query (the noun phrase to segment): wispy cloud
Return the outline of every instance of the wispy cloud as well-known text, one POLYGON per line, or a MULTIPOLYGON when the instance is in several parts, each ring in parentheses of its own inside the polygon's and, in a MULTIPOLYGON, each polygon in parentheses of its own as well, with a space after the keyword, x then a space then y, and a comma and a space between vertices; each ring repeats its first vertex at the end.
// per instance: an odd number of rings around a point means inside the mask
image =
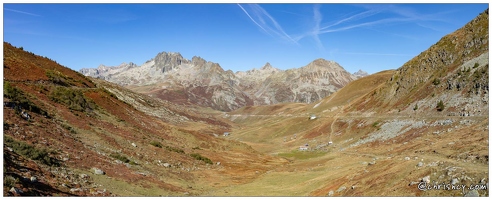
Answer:
MULTIPOLYGON (((369 11, 362 12, 345 18, 337 21, 337 22, 334 23, 323 27, 321 30, 325 30, 329 28, 343 23, 346 22, 352 21, 369 17, 376 14, 382 12, 378 10, 367 10, 369 11)), ((315 6, 316 11, 319 12, 319 6, 315 6)), ((314 20, 316 21, 316 17, 314 20)))
MULTIPOLYGON (((418 25, 424 27, 417 22, 436 21, 446 21, 444 15, 455 11, 448 11, 430 14, 424 14, 418 13, 410 9, 403 8, 395 5, 383 6, 369 6, 363 7, 364 11, 349 15, 342 18, 334 20, 331 22, 322 24, 323 17, 320 11, 320 5, 313 5, 313 16, 312 20, 314 25, 312 29, 304 32, 294 38, 294 40, 298 41, 306 37, 311 37, 316 43, 320 50, 324 49, 319 36, 323 34, 337 32, 346 31, 358 28, 368 28, 380 25, 385 25, 406 22, 414 22, 418 25), (387 15, 377 15, 384 12, 387 15)), ((393 33, 392 35, 404 37, 406 36, 393 33)), ((425 27, 426 28, 432 28, 430 27, 425 27)))
POLYGON ((290 35, 285 32, 280 24, 265 10, 260 6, 256 4, 248 4, 248 6, 243 7, 242 5, 238 4, 237 4, 243 11, 257 26, 268 34, 275 37, 275 36, 287 41, 297 44, 297 41, 293 39, 290 35))
MULTIPOLYGON (((250 19, 256 25, 267 34, 297 44, 301 40, 305 38, 311 38, 315 43, 319 50, 325 51, 325 48, 321 40, 320 35, 337 32, 348 31, 353 29, 364 28, 380 32, 386 34, 416 40, 417 38, 401 34, 382 31, 376 27, 380 26, 403 23, 414 23, 419 26, 437 31, 439 30, 430 26, 427 26, 425 22, 439 21, 451 23, 445 17, 448 13, 456 12, 454 10, 428 14, 419 13, 410 8, 404 7, 397 5, 360 5, 361 11, 349 14, 337 19, 325 19, 320 9, 321 5, 316 3, 313 7, 313 12, 311 20, 311 26, 297 34, 287 34, 276 20, 265 10, 260 6, 256 4, 249 4, 245 5, 237 4, 241 9, 250 19)), ((408 56, 401 54, 373 54, 375 55, 398 56, 408 56)), ((283 11, 282 12, 298 15, 299 14, 283 11)))
POLYGON ((41 15, 39 15, 32 13, 22 11, 6 8, 4 8, 4 10, 18 13, 29 15, 39 17, 41 17, 41 15))
POLYGON ((421 23, 417 23, 418 26, 429 29, 434 31, 443 33, 448 32, 443 30, 442 30, 432 26, 426 25, 421 23))

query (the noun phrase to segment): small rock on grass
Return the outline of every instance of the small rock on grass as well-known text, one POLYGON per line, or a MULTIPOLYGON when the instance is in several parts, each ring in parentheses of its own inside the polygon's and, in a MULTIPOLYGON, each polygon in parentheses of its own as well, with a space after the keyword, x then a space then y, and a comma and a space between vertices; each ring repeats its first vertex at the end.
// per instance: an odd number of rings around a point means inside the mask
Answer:
POLYGON ((102 170, 97 168, 93 168, 94 174, 99 175, 103 175, 106 173, 102 170))

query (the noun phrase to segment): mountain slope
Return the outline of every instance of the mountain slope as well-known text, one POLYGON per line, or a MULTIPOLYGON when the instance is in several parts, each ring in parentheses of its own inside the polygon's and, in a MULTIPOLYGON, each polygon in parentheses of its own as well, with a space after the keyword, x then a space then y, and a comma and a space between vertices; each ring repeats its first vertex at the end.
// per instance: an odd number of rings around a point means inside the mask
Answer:
POLYGON ((403 110, 414 107, 416 101, 425 101, 434 103, 432 104, 427 104, 417 111, 424 111, 435 110, 436 102, 443 100, 451 108, 446 111, 452 111, 466 104, 466 102, 457 102, 453 100, 454 96, 458 97, 461 96, 479 99, 482 98, 488 98, 488 36, 488 9, 463 27, 452 33, 447 35, 428 49, 406 63, 392 76, 387 85, 381 88, 371 97, 360 101, 354 109, 361 110, 375 110, 361 104, 376 105, 375 108, 396 109, 403 110))

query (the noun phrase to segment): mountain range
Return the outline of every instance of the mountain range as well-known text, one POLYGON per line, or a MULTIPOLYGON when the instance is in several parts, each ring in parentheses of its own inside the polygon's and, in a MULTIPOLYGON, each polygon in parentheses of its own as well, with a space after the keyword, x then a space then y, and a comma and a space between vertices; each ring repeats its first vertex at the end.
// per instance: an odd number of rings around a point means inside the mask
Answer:
POLYGON ((336 62, 318 59, 301 68, 284 70, 277 69, 267 63, 259 69, 255 69, 233 73, 231 70, 224 71, 219 64, 208 61, 196 56, 189 60, 182 57, 180 53, 166 52, 161 52, 152 59, 139 66, 131 62, 111 67, 101 65, 97 68, 81 68, 80 73, 112 82, 142 93, 180 104, 194 104, 223 111, 230 111, 244 106, 259 105, 268 105, 292 102, 311 103, 321 99, 331 94, 357 78, 368 76, 366 72, 360 70, 352 75, 336 62))

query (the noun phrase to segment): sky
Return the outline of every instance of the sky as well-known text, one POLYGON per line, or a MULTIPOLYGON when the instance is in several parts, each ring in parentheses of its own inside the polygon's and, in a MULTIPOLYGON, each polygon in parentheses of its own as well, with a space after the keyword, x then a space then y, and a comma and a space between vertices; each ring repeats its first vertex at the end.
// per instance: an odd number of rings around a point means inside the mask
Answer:
POLYGON ((202 4, 153 3, 139 4, 132 3, 120 4, 27 4, 3 3, 3 40, 33 53, 50 58, 65 66, 77 70, 84 68, 95 68, 102 64, 108 66, 116 66, 124 62, 131 62, 140 65, 153 58, 160 52, 178 52, 188 60, 197 55, 208 61, 219 63, 224 70, 243 71, 262 68, 268 61, 273 67, 285 70, 305 66, 314 60, 320 58, 337 62, 346 70, 353 73, 361 69, 372 74, 383 70, 399 68, 406 62, 439 41, 439 39, 465 25, 488 7, 488 3, 476 4, 330 4, 297 3, 293 4, 269 4, 265 3, 249 4, 228 3, 202 4))

